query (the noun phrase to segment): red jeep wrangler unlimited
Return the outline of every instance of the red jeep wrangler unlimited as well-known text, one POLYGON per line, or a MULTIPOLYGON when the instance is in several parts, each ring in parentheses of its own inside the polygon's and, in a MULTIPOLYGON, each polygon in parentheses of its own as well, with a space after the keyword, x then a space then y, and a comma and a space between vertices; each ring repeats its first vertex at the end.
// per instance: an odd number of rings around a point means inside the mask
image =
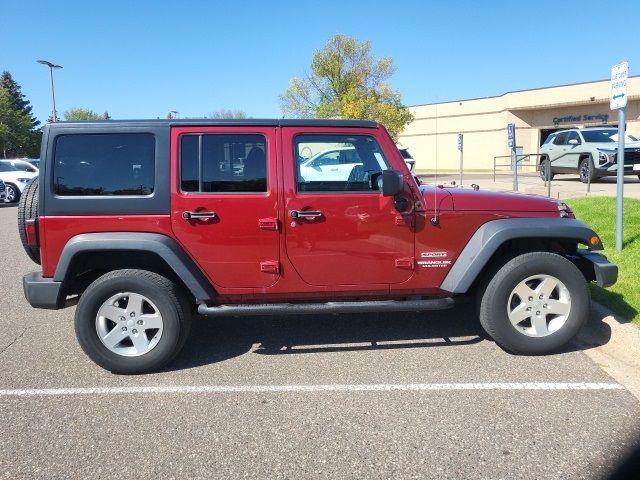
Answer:
POLYGON ((616 281, 618 268, 593 250, 603 249, 597 234, 575 218, 564 203, 542 197, 418 185, 384 126, 368 121, 278 120, 207 121, 173 120, 57 123, 45 126, 42 145, 40 178, 25 190, 19 208, 19 231, 27 252, 43 269, 23 277, 24 292, 32 307, 60 309, 78 299, 74 325, 79 343, 92 361, 115 373, 138 373, 159 369, 174 357, 186 341, 191 315, 272 315, 310 313, 417 311, 452 307, 458 297, 476 295, 481 326, 504 348, 519 354, 541 354, 559 349, 575 336, 590 312, 588 281, 607 287, 616 281))

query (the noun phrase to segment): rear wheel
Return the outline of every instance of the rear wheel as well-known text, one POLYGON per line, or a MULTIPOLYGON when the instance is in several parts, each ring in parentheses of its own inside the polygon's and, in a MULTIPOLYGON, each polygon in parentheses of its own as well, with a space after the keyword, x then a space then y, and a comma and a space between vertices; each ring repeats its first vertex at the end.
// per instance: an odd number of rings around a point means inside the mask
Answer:
POLYGON ((481 323, 486 332, 502 347, 516 354, 546 354, 556 351, 568 343, 579 331, 588 317, 590 305, 590 298, 587 283, 581 272, 572 262, 557 254, 546 252, 534 252, 520 255, 507 262, 496 274, 488 284, 482 295, 479 314, 481 323))
POLYGON ((582 183, 587 183, 592 182, 596 179, 594 166, 591 158, 585 158, 580 161, 579 167, 579 171, 580 179, 582 183))
POLYGON ((541 179, 544 180, 553 180, 554 176, 554 174, 548 170, 551 168, 549 159, 545 159, 541 162, 539 171, 541 179))
POLYGON ((190 320, 188 305, 183 294, 173 282, 157 274, 142 270, 116 270, 103 275, 91 284, 81 297, 76 310, 75 321, 76 336, 83 350, 96 364, 114 373, 127 374, 145 373, 157 370, 167 364, 181 349, 188 335, 190 320))

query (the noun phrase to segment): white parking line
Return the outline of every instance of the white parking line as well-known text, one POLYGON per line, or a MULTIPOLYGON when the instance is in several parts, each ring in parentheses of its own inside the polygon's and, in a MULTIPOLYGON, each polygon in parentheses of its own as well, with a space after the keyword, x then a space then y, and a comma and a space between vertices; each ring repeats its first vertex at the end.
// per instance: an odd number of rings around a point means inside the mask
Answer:
POLYGON ((53 396, 86 395, 161 394, 214 394, 237 393, 274 393, 357 392, 414 391, 457 391, 480 390, 517 391, 584 390, 625 390, 622 385, 615 383, 532 383, 445 383, 423 384, 343 384, 311 385, 242 385, 162 386, 114 387, 62 388, 32 389, 0 389, 0 397, 15 396, 53 396))

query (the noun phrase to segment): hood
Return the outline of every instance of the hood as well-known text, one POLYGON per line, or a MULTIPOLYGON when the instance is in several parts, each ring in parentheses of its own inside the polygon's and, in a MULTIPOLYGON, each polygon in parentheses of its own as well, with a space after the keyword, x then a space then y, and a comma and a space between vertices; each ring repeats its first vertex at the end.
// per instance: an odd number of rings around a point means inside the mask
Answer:
MULTIPOLYGON (((599 149, 604 150, 618 150, 618 142, 589 142, 588 145, 590 146, 594 146, 599 149)), ((638 142, 625 142, 625 150, 634 149, 640 148, 640 141, 638 142)))
POLYGON ((485 211, 508 212, 553 212, 558 213, 558 202, 545 196, 533 195, 511 192, 498 192, 492 191, 474 190, 470 188, 450 187, 441 187, 452 196, 453 204, 453 209, 457 211, 485 211))
POLYGON ((5 182, 15 182, 19 178, 23 178, 30 179, 37 176, 38 174, 33 172, 17 171, 11 171, 7 172, 0 172, 0 178, 5 182))

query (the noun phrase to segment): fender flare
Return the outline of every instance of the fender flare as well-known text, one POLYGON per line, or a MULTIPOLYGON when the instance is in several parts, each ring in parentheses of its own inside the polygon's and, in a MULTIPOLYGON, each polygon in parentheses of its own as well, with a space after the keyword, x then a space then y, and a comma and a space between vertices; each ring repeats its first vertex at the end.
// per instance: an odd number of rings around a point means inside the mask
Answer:
POLYGON ((114 251, 138 251, 151 252, 161 257, 182 281, 198 301, 210 300, 215 297, 215 291, 204 274, 195 263, 178 244, 175 240, 167 236, 155 233, 117 232, 113 233, 96 233, 82 234, 72 237, 64 247, 54 274, 53 281, 63 282, 74 257, 80 253, 87 252, 114 251))
POLYGON ((465 293, 480 274, 493 255, 502 244, 507 241, 520 238, 547 238, 570 239, 589 246, 591 250, 602 250, 603 246, 599 238, 594 231, 585 224, 576 219, 560 218, 520 218, 516 219, 502 219, 489 221, 478 228, 459 255, 441 284, 440 288, 445 291, 453 293, 465 293), (595 246, 590 243, 590 239, 594 236, 598 237, 598 242, 595 246))

